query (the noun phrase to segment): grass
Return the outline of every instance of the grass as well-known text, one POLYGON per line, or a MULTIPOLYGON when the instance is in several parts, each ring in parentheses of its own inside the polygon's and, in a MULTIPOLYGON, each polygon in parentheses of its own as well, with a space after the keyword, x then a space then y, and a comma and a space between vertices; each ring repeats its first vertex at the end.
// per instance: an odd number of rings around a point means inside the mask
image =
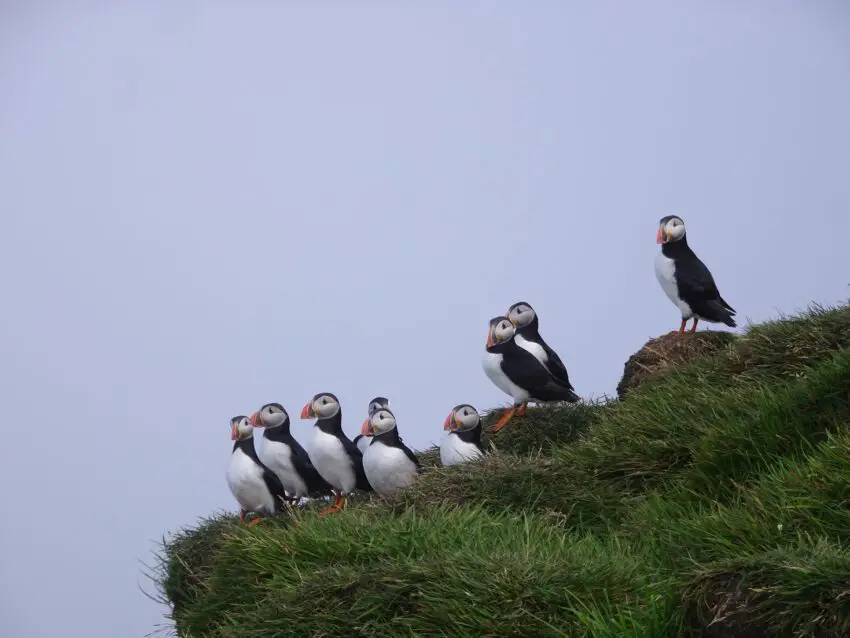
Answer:
POLYGON ((162 596, 171 604, 177 633, 186 638, 214 637, 269 638, 276 636, 430 636, 672 637, 850 636, 850 358, 850 306, 822 308, 757 326, 688 362, 660 366, 620 400, 585 405, 531 409, 494 436, 488 425, 484 439, 494 452, 480 462, 440 469, 435 449, 424 452, 426 469, 412 489, 390 500, 360 499, 339 516, 320 518, 310 510, 244 529, 232 515, 219 515, 172 536, 163 546, 159 583, 162 596))

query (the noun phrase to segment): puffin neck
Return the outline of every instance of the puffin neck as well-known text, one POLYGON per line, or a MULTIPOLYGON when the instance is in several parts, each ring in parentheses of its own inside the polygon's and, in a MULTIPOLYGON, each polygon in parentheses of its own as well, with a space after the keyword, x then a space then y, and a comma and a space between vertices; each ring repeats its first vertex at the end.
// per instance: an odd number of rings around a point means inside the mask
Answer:
POLYGON ((277 426, 269 427, 264 428, 263 437, 269 440, 276 441, 282 441, 288 439, 290 435, 289 421, 287 420, 285 423, 277 426))
POLYGON ((661 251, 664 256, 673 259, 692 254, 694 253, 689 247, 687 241, 687 237, 683 236, 681 240, 662 244, 662 248, 661 251))
POLYGON ((253 435, 246 437, 238 440, 234 442, 233 449, 234 453, 237 448, 242 450, 242 452, 257 462, 259 460, 254 446, 253 435))
POLYGON ((373 436, 373 441, 378 441, 384 444, 389 445, 397 445, 400 443, 400 439, 397 427, 393 427, 386 432, 381 433, 373 436))
POLYGON ((338 434, 342 433, 342 420, 341 409, 334 415, 327 418, 317 419, 315 425, 328 434, 338 434))
POLYGON ((520 347, 515 343, 515 339, 512 338, 508 340, 491 346, 487 348, 488 352, 496 354, 501 354, 510 352, 515 350, 520 347))
POLYGON ((479 422, 475 427, 468 430, 457 430, 453 432, 463 441, 475 443, 480 442, 482 427, 480 420, 479 422))
POLYGON ((528 324, 518 329, 516 333, 531 341, 535 341, 539 340, 539 324, 538 318, 535 313, 534 319, 528 324), (535 339, 536 336, 538 339, 535 339))

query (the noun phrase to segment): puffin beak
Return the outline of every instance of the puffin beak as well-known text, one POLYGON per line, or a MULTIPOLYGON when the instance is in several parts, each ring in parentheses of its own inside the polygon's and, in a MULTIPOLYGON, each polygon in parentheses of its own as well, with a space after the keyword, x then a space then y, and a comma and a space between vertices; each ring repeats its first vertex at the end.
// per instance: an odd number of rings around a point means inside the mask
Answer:
POLYGON ((235 423, 231 423, 231 440, 235 441, 239 439, 239 434, 238 425, 234 422, 235 423))
POLYGON ((362 424, 360 433, 364 436, 371 436, 372 432, 371 431, 370 418, 366 418, 362 424))
POLYGON ((454 414, 452 411, 446 418, 444 422, 444 427, 443 425, 444 430, 448 431, 452 429, 452 423, 454 414))
POLYGON ((253 413, 249 419, 249 423, 253 426, 258 426, 262 427, 262 423, 261 418, 258 411, 253 413))
POLYGON ((493 331, 491 328, 488 332, 486 347, 490 347, 495 344, 494 343, 493 335, 493 331))
POLYGON ((307 402, 302 409, 300 416, 301 419, 308 419, 315 418, 315 413, 312 406, 312 401, 307 402))
POLYGON ((666 240, 666 235, 663 227, 659 227, 657 234, 657 244, 663 244, 666 240))

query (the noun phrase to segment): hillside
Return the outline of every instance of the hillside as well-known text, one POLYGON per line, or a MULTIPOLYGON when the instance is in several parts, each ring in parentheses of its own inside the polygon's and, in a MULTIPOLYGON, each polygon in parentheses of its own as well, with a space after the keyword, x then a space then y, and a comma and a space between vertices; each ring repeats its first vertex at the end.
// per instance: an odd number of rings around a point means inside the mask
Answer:
POLYGON ((531 409, 489 440, 499 452, 480 462, 451 468, 429 467, 412 489, 392 501, 353 500, 342 515, 320 518, 310 511, 243 529, 232 515, 213 518, 177 534, 163 546, 160 588, 171 606, 179 635, 186 638, 470 636, 678 637, 849 636, 850 627, 850 305, 757 325, 740 338, 721 337, 713 350, 700 349, 694 362, 661 367, 630 387, 625 398, 598 405, 531 409))

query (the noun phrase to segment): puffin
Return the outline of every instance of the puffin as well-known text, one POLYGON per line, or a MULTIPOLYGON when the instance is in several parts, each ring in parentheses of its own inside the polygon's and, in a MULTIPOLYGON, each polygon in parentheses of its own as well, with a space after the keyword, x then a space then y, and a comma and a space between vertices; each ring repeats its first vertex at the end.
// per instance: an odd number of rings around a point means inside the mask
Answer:
POLYGON ((472 406, 468 404, 459 404, 453 408, 444 421, 444 430, 449 432, 442 440, 440 444, 440 456, 441 464, 445 467, 478 459, 484 455, 484 449, 481 442, 482 424, 478 411, 472 406))
POLYGON ((287 412, 280 403, 273 402, 264 405, 249 418, 250 426, 263 428, 264 445, 258 447, 257 453, 261 462, 275 473, 283 486, 288 497, 298 502, 305 497, 321 497, 331 493, 332 488, 321 476, 313 466, 306 451, 293 436, 290 431, 290 419, 287 412))
POLYGON ((558 355, 545 341, 539 333, 539 318, 532 306, 526 302, 517 302, 510 307, 506 315, 516 328, 515 339, 517 345, 534 355, 547 369, 552 375, 574 390, 569 378, 566 368, 558 355))
POLYGON ((681 217, 673 215, 660 218, 656 242, 662 246, 655 259, 655 272, 662 289, 674 305, 680 310, 682 318, 678 333, 684 333, 687 321, 692 318, 693 322, 690 332, 695 332, 699 319, 713 323, 722 323, 733 328, 737 325, 733 317, 737 312, 721 296, 710 271, 688 245, 685 224, 681 217))
MULTIPOLYGON (((383 408, 389 408, 389 400, 385 397, 375 397, 369 402, 367 415, 370 416, 377 410, 383 408)), ((364 452, 371 442, 372 438, 371 436, 365 436, 362 434, 358 434, 352 441, 357 445, 361 452, 364 452)))
POLYGON ((515 340, 515 326, 506 316, 499 316, 490 320, 485 352, 481 363, 486 375, 497 387, 514 399, 514 404, 493 427, 493 432, 497 432, 517 413, 523 416, 528 401, 541 402, 575 402, 581 400, 571 387, 552 375, 546 367, 532 354, 518 345, 515 340))
POLYGON ((338 399, 333 393, 326 392, 317 394, 303 406, 300 419, 316 419, 314 426, 314 434, 307 448, 309 459, 322 478, 330 484, 335 496, 334 504, 321 513, 328 514, 340 511, 345 505, 347 496, 356 489, 372 492, 372 488, 364 472, 362 454, 358 447, 343 433, 341 407, 338 399))
POLYGON ((414 481, 421 470, 420 462, 417 457, 401 440, 398 433, 396 417, 389 408, 382 407, 369 416, 362 424, 361 433, 365 436, 373 436, 372 441, 363 455, 363 467, 366 475, 375 492, 382 496, 389 496, 407 487, 414 481))
POLYGON ((254 447, 253 428, 246 415, 238 415, 231 418, 231 440, 235 441, 232 451, 230 462, 226 476, 229 488, 240 507, 240 524, 244 524, 246 515, 251 511, 260 515, 247 524, 250 526, 257 524, 263 516, 271 516, 277 514, 286 498, 285 490, 275 473, 262 463, 258 457, 254 447))

